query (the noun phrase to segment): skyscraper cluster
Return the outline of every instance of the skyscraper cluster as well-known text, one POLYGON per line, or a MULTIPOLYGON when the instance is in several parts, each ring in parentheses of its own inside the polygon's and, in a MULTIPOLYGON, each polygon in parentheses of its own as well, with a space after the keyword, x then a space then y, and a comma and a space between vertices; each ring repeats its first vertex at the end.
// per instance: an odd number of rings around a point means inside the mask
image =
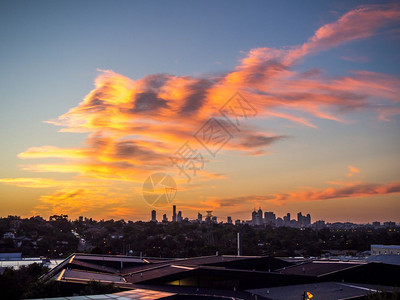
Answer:
MULTIPOLYGON (((246 224, 254 226, 272 225, 273 226, 303 227, 307 227, 311 226, 311 218, 310 214, 304 215, 300 212, 297 215, 297 220, 291 218, 291 214, 287 213, 283 218, 277 217, 274 212, 270 211, 263 212, 261 208, 257 209, 259 210, 254 209, 251 216, 251 220, 247 221, 241 220, 237 220, 233 221, 231 216, 227 216, 226 223, 229 224, 236 224, 234 225, 246 224)), ((204 222, 209 223, 218 223, 217 216, 213 215, 211 210, 206 212, 206 214, 203 220, 203 215, 199 211, 196 219, 191 221, 200 223, 204 222)), ((176 205, 173 205, 172 210, 172 222, 176 222, 189 221, 187 217, 183 219, 182 211, 177 211, 176 205)), ((151 221, 157 222, 156 215, 156 211, 152 209, 151 214, 151 221)), ((168 222, 167 214, 164 214, 162 220, 164 223, 168 222)))

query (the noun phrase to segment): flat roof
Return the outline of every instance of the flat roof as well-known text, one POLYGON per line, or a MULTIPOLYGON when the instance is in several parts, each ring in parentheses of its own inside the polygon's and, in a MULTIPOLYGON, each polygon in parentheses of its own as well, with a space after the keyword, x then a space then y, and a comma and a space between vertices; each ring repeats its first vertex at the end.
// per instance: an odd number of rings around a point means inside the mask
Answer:
POLYGON ((107 283, 126 283, 125 279, 121 276, 117 275, 86 271, 70 269, 64 269, 57 277, 58 282, 59 281, 89 281, 93 280, 102 282, 107 283))
POLYGON ((57 298, 41 298, 36 300, 45 300, 95 300, 93 299, 99 300, 122 299, 136 299, 140 300, 149 299, 159 299, 171 296, 176 295, 176 293, 165 292, 145 289, 136 289, 112 294, 93 295, 81 296, 55 297, 57 298))
POLYGON ((299 275, 310 276, 320 276, 339 271, 359 266, 365 264, 364 262, 356 262, 350 261, 352 262, 334 261, 325 261, 317 260, 319 261, 314 261, 303 263, 297 265, 291 266, 278 270, 277 271, 283 274, 299 275))
POLYGON ((382 288, 386 291, 391 291, 394 287, 384 287, 376 285, 332 282, 322 282, 320 283, 294 285, 279 287, 256 289, 249 290, 247 291, 267 298, 273 300, 295 300, 302 299, 303 292, 309 292, 314 296, 313 299, 336 300, 362 296, 382 290, 382 288))
POLYGON ((154 268, 150 268, 146 270, 142 270, 138 272, 133 273, 124 276, 125 280, 130 283, 138 283, 157 278, 160 278, 169 275, 186 272, 193 270, 194 268, 184 266, 174 265, 165 265, 158 267, 154 268))
POLYGON ((89 260, 102 261, 129 262, 142 263, 146 263, 146 261, 142 259, 127 256, 107 255, 99 255, 81 254, 76 254, 74 258, 74 259, 83 260, 89 260))
POLYGON ((387 249, 400 250, 400 245, 387 245, 377 244, 373 244, 372 243, 371 248, 382 248, 387 249))

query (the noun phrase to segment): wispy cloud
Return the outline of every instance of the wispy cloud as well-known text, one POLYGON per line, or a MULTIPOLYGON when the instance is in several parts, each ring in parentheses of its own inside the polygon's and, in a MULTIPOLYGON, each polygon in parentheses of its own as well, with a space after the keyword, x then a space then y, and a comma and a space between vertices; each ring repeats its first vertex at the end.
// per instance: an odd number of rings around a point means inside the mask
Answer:
POLYGON ((400 182, 394 182, 382 184, 377 184, 358 182, 347 182, 347 183, 334 186, 321 189, 314 188, 302 189, 290 192, 262 195, 247 195, 236 197, 213 197, 201 202, 199 208, 219 209, 230 208, 238 208, 252 204, 256 207, 268 203, 279 205, 296 202, 304 202, 329 200, 351 198, 358 198, 396 194, 400 193, 400 182))
POLYGON ((348 165, 349 173, 348 171, 347 177, 351 177, 355 175, 356 174, 360 173, 360 170, 359 169, 355 167, 350 165, 349 167, 348 165))

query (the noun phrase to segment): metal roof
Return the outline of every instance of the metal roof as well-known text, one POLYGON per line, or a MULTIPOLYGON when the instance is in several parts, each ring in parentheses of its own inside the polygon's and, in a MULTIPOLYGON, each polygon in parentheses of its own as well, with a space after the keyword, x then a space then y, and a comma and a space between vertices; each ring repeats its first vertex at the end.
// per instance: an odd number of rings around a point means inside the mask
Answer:
POLYGON ((281 274, 303 275, 308 276, 320 276, 339 271, 360 266, 366 263, 360 262, 354 262, 332 261, 324 261, 314 261, 303 263, 278 270, 281 274))
POLYGON ((143 289, 136 289, 113 294, 92 295, 84 296, 73 296, 63 297, 51 298, 47 298, 35 299, 38 300, 92 300, 96 299, 96 300, 125 299, 123 300, 134 299, 140 300, 149 299, 159 299, 170 296, 177 295, 174 293, 158 291, 143 289))
POLYGON ((309 292, 313 295, 313 299, 335 300, 348 299, 350 298, 364 296, 368 294, 383 290, 382 288, 386 291, 391 291, 393 287, 385 287, 374 285, 360 284, 333 282, 322 282, 320 283, 293 285, 280 287, 266 288, 250 290, 247 291, 273 300, 295 300, 302 299, 303 292, 309 292))
POLYGON ((400 250, 400 245, 388 245, 376 244, 372 244, 371 246, 371 250, 372 248, 389 249, 396 250, 400 250))
POLYGON ((84 282, 95 280, 95 281, 99 281, 105 283, 126 283, 125 279, 121 276, 117 275, 101 273, 97 272, 93 272, 78 270, 68 269, 68 268, 61 271, 57 277, 57 280, 62 281, 86 281, 84 282))

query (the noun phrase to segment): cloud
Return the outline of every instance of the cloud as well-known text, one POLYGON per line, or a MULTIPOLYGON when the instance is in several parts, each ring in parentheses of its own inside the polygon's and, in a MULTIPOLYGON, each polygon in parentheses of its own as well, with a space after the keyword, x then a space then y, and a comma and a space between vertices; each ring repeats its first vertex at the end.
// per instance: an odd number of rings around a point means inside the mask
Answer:
MULTIPOLYGON (((197 150, 207 152, 193 139, 193 134, 212 116, 223 122, 219 110, 238 90, 257 112, 256 118, 278 118, 316 129, 315 119, 324 119, 346 124, 345 113, 351 111, 373 110, 377 112, 378 118, 387 121, 392 117, 399 114, 400 79, 395 76, 367 71, 353 71, 349 75, 331 78, 315 68, 305 72, 299 72, 294 69, 309 54, 314 54, 356 40, 370 37, 398 25, 400 10, 397 4, 382 5, 364 5, 345 14, 336 21, 321 27, 303 44, 282 49, 264 48, 251 49, 232 71, 222 74, 202 77, 176 76, 169 74, 154 74, 135 80, 109 70, 100 70, 100 75, 96 78, 94 89, 87 94, 81 103, 56 119, 47 122, 63 128, 59 131, 88 134, 85 144, 74 148, 64 148, 48 145, 30 148, 18 155, 23 160, 43 159, 48 161, 23 165, 23 169, 36 172, 72 173, 71 181, 78 182, 93 180, 132 182, 141 182, 152 172, 169 170, 171 166, 170 156, 188 140, 197 150)), ((246 155, 260 155, 274 143, 281 141, 286 137, 278 133, 266 133, 261 128, 251 127, 247 119, 243 116, 239 131, 229 125, 225 125, 227 130, 231 131, 233 138, 225 144, 223 150, 239 152, 246 155)), ((71 188, 42 198, 42 202, 51 203, 56 209, 76 209, 78 200, 89 195, 96 199, 95 195, 86 188, 76 191, 71 188), (54 203, 64 201, 65 196, 70 206, 65 204, 58 206, 54 203)), ((1 180, 3 183, 35 187, 54 187, 59 184, 47 179, 10 178, 1 180)), ((308 192, 298 196, 316 198, 330 194, 329 190, 308 192)), ((297 198, 296 194, 277 195, 271 201, 279 202, 297 198)), ((201 170, 199 177, 213 179, 216 175, 201 170)))
POLYGON ((202 207, 207 207, 210 209, 220 209, 234 207, 238 208, 243 205, 247 205, 252 202, 254 206, 261 205, 266 202, 275 204, 276 205, 282 205, 295 202, 302 202, 319 201, 352 198, 361 198, 366 197, 387 195, 400 193, 400 181, 381 184, 377 184, 357 182, 354 183, 348 182, 339 186, 320 189, 312 188, 290 192, 280 193, 265 195, 248 195, 236 197, 215 198, 217 197, 210 198, 205 201, 201 202, 202 207))
POLYGON ((389 183, 379 184, 363 183, 349 184, 349 185, 337 187, 331 187, 324 189, 317 189, 303 190, 280 194, 274 194, 267 200, 278 204, 282 204, 286 202, 297 202, 318 201, 334 199, 342 199, 352 197, 356 198, 359 197, 367 197, 374 196, 391 194, 400 192, 400 182, 393 182, 389 183))
POLYGON ((353 166, 350 165, 348 166, 349 172, 347 175, 347 177, 351 177, 355 175, 356 174, 360 173, 360 170, 353 166))
POLYGON ((0 182, 7 184, 16 186, 20 187, 35 188, 45 188, 61 186, 64 183, 50 178, 1 178, 0 182))

